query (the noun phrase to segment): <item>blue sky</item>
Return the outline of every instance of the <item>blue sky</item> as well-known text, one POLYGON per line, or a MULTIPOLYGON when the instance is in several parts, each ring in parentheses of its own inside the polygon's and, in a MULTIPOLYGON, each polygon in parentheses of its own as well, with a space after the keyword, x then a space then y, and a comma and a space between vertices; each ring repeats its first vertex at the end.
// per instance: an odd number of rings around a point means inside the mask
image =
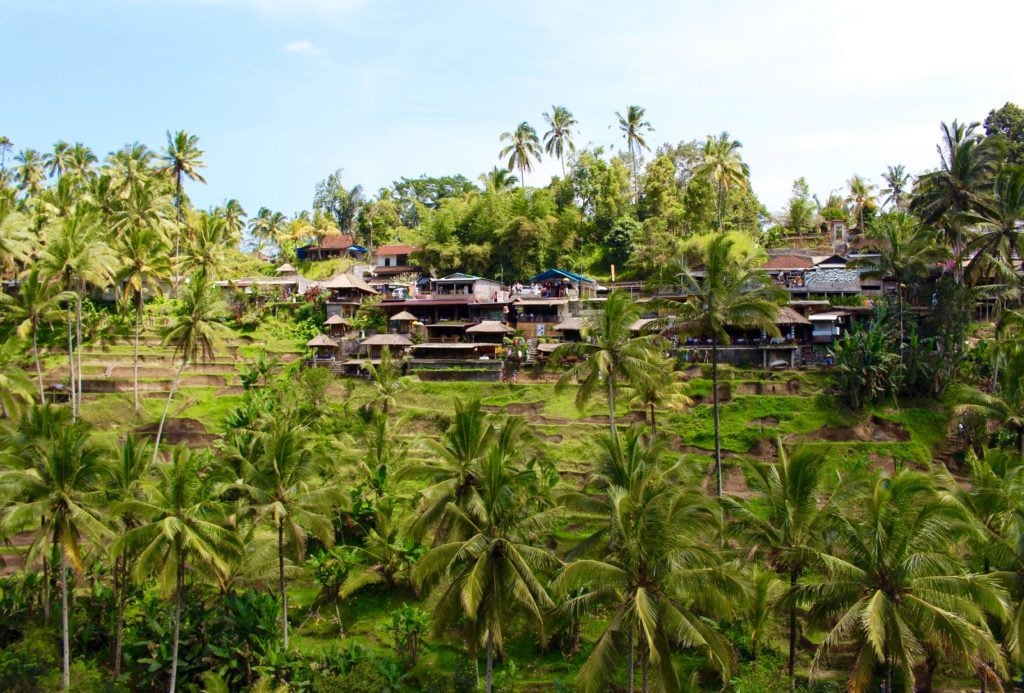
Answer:
MULTIPOLYGON (((346 181, 373 191, 399 178, 460 173, 472 179, 498 163, 499 135, 526 119, 543 134, 542 113, 555 104, 568 106, 580 123, 575 143, 622 147, 613 113, 639 103, 655 128, 649 144, 697 139, 725 130, 741 141, 755 191, 772 212, 784 207, 793 179, 803 175, 822 198, 857 172, 878 184, 887 164, 902 163, 915 174, 935 165, 940 120, 982 120, 990 109, 1009 101, 1024 105, 1017 32, 1024 23, 1024 3, 1014 0, 970 4, 931 0, 792 1, 688 0, 640 2, 521 0, 517 2, 406 0, 0 0, 6 65, 0 132, 21 148, 49 149, 57 139, 85 142, 101 156, 134 140, 161 149, 167 130, 188 129, 206 151, 208 185, 189 188, 195 204, 206 207, 237 197, 251 215, 262 205, 290 214, 310 206, 314 184, 337 168, 344 168, 346 181)), ((547 160, 526 181, 541 186, 559 166, 547 160)))

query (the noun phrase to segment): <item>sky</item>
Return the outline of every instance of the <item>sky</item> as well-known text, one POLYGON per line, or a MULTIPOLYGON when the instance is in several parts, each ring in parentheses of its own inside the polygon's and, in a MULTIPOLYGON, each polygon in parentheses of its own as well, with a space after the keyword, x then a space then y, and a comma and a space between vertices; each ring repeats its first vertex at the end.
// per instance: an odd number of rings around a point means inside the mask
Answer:
MULTIPOLYGON (((1024 23, 1024 1, 1004 0, 975 4, 942 0, 653 0, 505 0, 0 0, 1 47, 6 54, 0 129, 16 147, 49 150, 57 140, 86 143, 101 156, 132 142, 165 148, 167 131, 187 130, 201 139, 207 184, 187 188, 195 205, 206 208, 236 197, 252 216, 262 205, 289 215, 311 206, 315 183, 341 167, 346 185, 361 184, 370 194, 402 177, 462 174, 472 180, 499 163, 500 135, 526 120, 544 135, 543 113, 564 104, 578 120, 575 145, 624 149, 615 113, 640 104, 654 129, 649 145, 698 140, 725 130, 742 144, 754 191, 773 213, 784 209, 794 179, 803 175, 822 200, 857 173, 881 187, 886 166, 901 163, 914 175, 936 166, 940 122, 978 120, 1008 101, 1024 105, 1018 30, 1024 23)), ((525 177, 528 185, 544 186, 560 165, 547 159, 525 177)))

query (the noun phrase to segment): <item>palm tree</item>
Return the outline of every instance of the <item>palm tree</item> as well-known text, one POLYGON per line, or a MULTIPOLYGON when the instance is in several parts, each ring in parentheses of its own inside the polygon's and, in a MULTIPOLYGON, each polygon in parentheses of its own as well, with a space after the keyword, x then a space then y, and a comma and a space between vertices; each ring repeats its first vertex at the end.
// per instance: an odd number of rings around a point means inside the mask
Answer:
POLYGON ((232 237, 224 217, 203 212, 185 215, 190 221, 189 226, 192 233, 180 255, 179 274, 189 273, 196 281, 214 281, 225 263, 225 252, 232 242, 232 237))
POLYGON ((479 179, 485 186, 486 190, 491 190, 498 193, 505 192, 513 188, 517 181, 516 176, 512 175, 507 168, 493 167, 491 171, 481 175, 479 179))
POLYGON ((205 359, 212 358, 221 336, 228 333, 228 328, 217 321, 223 314, 223 301, 216 286, 198 281, 191 281, 179 299, 173 320, 164 333, 164 344, 174 345, 174 355, 180 354, 182 361, 177 371, 162 414, 153 450, 153 464, 157 460, 161 439, 169 408, 183 371, 190 362, 201 356, 205 359))
POLYGON ((557 363, 567 358, 578 359, 559 379, 555 391, 560 392, 571 383, 579 382, 575 403, 581 410, 602 384, 606 390, 609 406, 609 426, 611 434, 615 434, 616 394, 621 382, 639 388, 644 381, 661 374, 657 358, 664 340, 656 334, 632 335, 632 325, 642 315, 642 310, 626 292, 617 290, 610 293, 604 305, 595 317, 588 319, 586 326, 592 342, 569 342, 559 345, 552 354, 551 361, 557 363))
POLYGON ((147 146, 136 142, 108 155, 106 162, 106 173, 110 178, 110 193, 120 199, 127 199, 141 192, 146 186, 150 184, 156 172, 152 168, 155 155, 147 146))
POLYGON ((184 196, 183 181, 185 177, 194 182, 205 184, 206 180, 198 171, 206 166, 202 159, 204 153, 198 146, 198 136, 190 135, 187 131, 181 130, 172 134, 167 130, 167 146, 162 157, 163 165, 161 171, 170 176, 174 183, 175 189, 174 205, 175 203, 178 230, 175 240, 175 257, 179 256, 182 229, 184 196))
POLYGON ((724 131, 717 137, 708 136, 701 152, 701 160, 695 171, 695 175, 707 178, 716 186, 716 205, 719 233, 724 232, 724 216, 729 191, 733 188, 745 188, 749 175, 749 167, 741 158, 739 150, 743 147, 741 143, 730 138, 728 133, 724 131))
POLYGON ((543 117, 550 129, 544 134, 544 149, 548 155, 557 157, 561 163, 563 178, 565 177, 565 167, 564 160, 565 154, 575 152, 575 147, 572 141, 572 127, 578 124, 570 111, 565 106, 552 106, 551 114, 544 112, 543 117))
POLYGON ((68 564, 80 574, 85 570, 82 552, 83 535, 96 544, 109 532, 101 520, 97 503, 100 494, 98 490, 105 468, 101 449, 90 444, 88 426, 82 422, 54 427, 45 438, 32 440, 27 449, 24 468, 0 471, 0 492, 7 504, 4 510, 2 527, 5 533, 23 531, 31 527, 34 537, 26 557, 26 565, 32 565, 40 555, 47 555, 52 548, 60 548, 60 573, 63 671, 62 688, 69 689, 70 651, 68 615, 68 564))
POLYGON ((235 245, 242 240, 242 235, 245 225, 246 212, 237 199, 232 198, 226 201, 224 205, 217 210, 217 216, 221 217, 224 221, 225 229, 227 237, 231 240, 232 245, 235 245))
POLYGON ((139 343, 145 291, 149 289, 160 291, 161 282, 171 276, 171 264, 167 254, 168 242, 165 232, 168 221, 164 211, 168 200, 163 196, 156 196, 150 185, 142 195, 134 196, 113 215, 113 228, 115 235, 116 249, 121 259, 121 268, 117 276, 122 283, 125 297, 131 297, 135 313, 133 360, 133 375, 134 407, 137 412, 140 408, 138 373, 139 369, 139 343))
POLYGON ((674 412, 678 412, 693 404, 693 400, 687 395, 689 384, 676 372, 673 358, 662 358, 657 365, 658 371, 667 377, 660 380, 644 380, 635 385, 627 386, 628 393, 632 395, 627 405, 632 409, 639 408, 648 416, 652 435, 657 435, 656 420, 656 408, 662 407, 674 412))
POLYGON ((22 368, 25 349, 24 343, 15 335, 8 338, 0 343, 0 419, 17 419, 26 405, 30 404, 33 399, 34 387, 29 376, 22 368))
POLYGON ((44 159, 38 151, 33 149, 25 149, 15 156, 15 160, 18 164, 15 168, 15 173, 18 184, 18 189, 30 197, 36 197, 42 189, 42 185, 45 178, 44 159))
POLYGON ((162 590, 174 596, 174 629, 169 691, 173 693, 176 688, 181 612, 186 590, 186 565, 197 571, 203 565, 219 573, 228 572, 230 560, 240 552, 234 532, 227 528, 226 505, 218 498, 220 482, 208 452, 192 451, 180 446, 175 449, 170 463, 155 465, 155 479, 144 484, 144 500, 126 500, 116 507, 116 512, 130 513, 139 519, 140 525, 130 529, 115 541, 112 549, 116 555, 128 552, 138 556, 134 572, 137 580, 156 573, 162 590))
POLYGON ((882 178, 886 184, 887 187, 880 191, 887 196, 883 203, 892 207, 892 211, 904 211, 904 197, 911 183, 909 175, 902 164, 892 166, 888 166, 886 172, 882 174, 882 178))
POLYGON ((14 191, 9 189, 0 189, 0 278, 4 277, 8 271, 16 271, 18 265, 31 256, 32 244, 28 231, 29 221, 25 214, 18 211, 18 206, 14 191))
POLYGON ((730 518, 729 533, 740 540, 745 550, 764 561, 772 571, 789 579, 789 592, 785 601, 788 608, 789 647, 788 670, 791 691, 796 689, 795 673, 797 638, 797 603, 795 595, 801 575, 821 560, 820 555, 825 549, 826 534, 833 521, 833 516, 848 499, 855 485, 847 483, 834 490, 826 491, 827 476, 823 453, 809 448, 798 449, 792 456, 787 454, 780 438, 777 442, 778 463, 749 462, 749 468, 754 474, 747 476, 757 495, 749 499, 727 496, 721 499, 730 518))
POLYGON ((256 216, 250 218, 248 226, 250 231, 255 238, 275 242, 281 230, 287 222, 285 216, 279 212, 273 212, 265 207, 261 207, 258 211, 256 216))
POLYGON ((1003 350, 1000 357, 1003 370, 995 393, 987 393, 972 385, 960 384, 951 388, 950 396, 955 405, 953 409, 955 416, 981 416, 988 420, 996 422, 1015 436, 1017 451, 1024 456, 1024 345, 1017 344, 1003 350))
POLYGON ((6 157, 13 149, 13 143, 8 136, 0 136, 0 171, 6 170, 6 157))
POLYGON ((394 363, 389 347, 383 346, 381 353, 380 363, 375 366, 371 363, 367 363, 366 368, 375 387, 376 395, 368 404, 371 410, 380 412, 386 416, 391 411, 397 407, 397 396, 406 388, 406 383, 399 366, 394 363))
POLYGON ((851 207, 853 215, 857 220, 858 226, 858 230, 861 234, 865 232, 864 221, 864 211, 865 207, 873 203, 874 198, 873 193, 875 186, 859 175, 855 175, 847 181, 847 185, 850 191, 846 201, 851 207))
POLYGON ((481 642, 485 642, 487 654, 486 692, 493 691, 493 658, 504 649, 504 632, 514 618, 525 616, 537 625, 543 643, 545 630, 544 611, 554 606, 536 571, 552 569, 558 563, 550 552, 537 546, 540 535, 550 530, 558 511, 539 506, 532 473, 522 466, 522 440, 527 432, 523 419, 507 419, 496 436, 493 445, 471 466, 478 492, 476 503, 463 509, 450 506, 446 511, 462 529, 462 538, 433 547, 412 568, 416 584, 432 593, 434 633, 440 638, 447 627, 464 617, 468 625, 469 646, 474 653, 481 642))
MULTIPOLYGON (((940 157, 940 169, 923 175, 918 179, 910 209, 927 225, 940 224, 956 260, 961 258, 966 238, 963 215, 968 212, 980 212, 988 207, 992 176, 999 161, 990 140, 981 136, 976 122, 965 125, 955 120, 949 125, 942 123, 943 141, 937 147, 940 157)), ((957 262, 957 277, 961 276, 957 262)))
POLYGON ((66 142, 61 140, 54 144, 52 153, 44 155, 43 158, 45 169, 48 176, 59 178, 71 169, 71 161, 72 147, 66 142))
POLYGON ((634 203, 639 199, 639 186, 638 167, 642 150, 650 151, 644 136, 654 131, 649 121, 645 120, 646 109, 636 105, 631 105, 627 107, 625 116, 616 110, 615 114, 618 120, 618 126, 623 136, 626 140, 632 168, 634 189, 634 203))
POLYGON ((48 229, 45 246, 39 257, 40 267, 44 274, 60 284, 64 290, 75 293, 74 332, 69 317, 68 326, 68 348, 71 373, 72 407, 73 413, 77 417, 81 394, 82 297, 87 285, 102 287, 108 285, 114 275, 116 264, 116 257, 107 244, 100 239, 98 222, 95 215, 77 208, 74 213, 48 229), (75 348, 78 352, 77 369, 75 373, 75 348))
POLYGON ((70 161, 69 171, 75 175, 83 185, 87 184, 93 176, 93 167, 99 160, 91 149, 82 143, 76 142, 71 148, 69 157, 70 161))
POLYGON ((628 662, 627 691, 634 690, 634 665, 639 647, 642 691, 649 690, 651 675, 662 690, 679 690, 680 684, 672 662, 673 642, 700 649, 727 682, 733 662, 729 641, 703 615, 728 620, 750 590, 734 569, 720 560, 720 552, 702 543, 702 537, 717 530, 716 514, 698 491, 685 491, 658 469, 643 465, 630 471, 629 486, 611 485, 606 493, 611 511, 609 533, 615 536, 615 544, 600 558, 571 561, 559 572, 553 587, 567 601, 565 609, 576 617, 605 603, 611 610, 604 629, 577 675, 576 687, 585 691, 605 690, 620 662, 628 662))
POLYGON ((993 576, 970 574, 952 549, 960 541, 976 539, 977 534, 961 506, 935 490, 931 478, 921 472, 906 470, 891 477, 880 477, 857 513, 845 512, 837 515, 836 553, 825 558, 826 575, 821 581, 800 586, 798 597, 811 605, 809 618, 829 629, 815 656, 816 666, 827 653, 842 645, 850 644, 855 654, 846 690, 857 692, 870 689, 879 667, 883 671, 885 691, 893 691, 897 679, 905 691, 914 689, 914 669, 925 651, 941 654, 944 662, 981 671, 984 678, 995 678, 989 662, 997 673, 1005 672, 1004 658, 987 625, 987 614, 1005 620, 1009 615, 1005 594, 993 576))
POLYGON ((344 499, 337 485, 322 482, 320 476, 320 460, 322 452, 314 442, 312 432, 287 416, 278 415, 257 434, 253 457, 242 460, 244 475, 244 492, 247 498, 247 512, 258 522, 269 519, 277 533, 278 575, 282 609, 282 640, 284 649, 288 649, 288 605, 284 565, 287 546, 296 562, 302 560, 310 533, 328 547, 333 543, 334 533, 330 516, 324 512, 340 504, 344 499))
POLYGON ((499 153, 500 158, 509 157, 507 167, 509 171, 518 169, 520 174, 520 182, 525 191, 525 173, 532 171, 533 161, 539 161, 541 157, 540 141, 535 130, 525 121, 518 126, 514 132, 506 132, 501 134, 499 140, 508 143, 499 153))
POLYGON ((730 326, 742 329, 759 329, 771 334, 779 334, 774 322, 781 304, 787 297, 785 290, 774 285, 761 268, 760 258, 753 249, 737 248, 733 238, 725 234, 712 235, 703 249, 704 276, 699 279, 686 267, 681 275, 684 292, 688 295, 668 329, 711 339, 713 403, 715 439, 715 459, 718 497, 722 495, 722 471, 718 379, 718 346, 731 343, 726 327, 730 326))
POLYGON ((1003 168, 995 177, 992 199, 989 204, 976 215, 969 215, 969 220, 980 225, 979 233, 965 245, 965 254, 971 258, 967 270, 969 278, 1001 280, 1015 286, 1019 284, 1019 278, 1013 266, 1014 262, 1024 254, 1024 235, 1017 224, 1024 218, 1024 165, 1003 168))
POLYGON ((494 427, 483 412, 479 398, 467 403, 456 399, 453 423, 438 441, 427 441, 427 445, 436 457, 437 461, 406 465, 395 475, 398 480, 421 477, 429 477, 431 484, 417 493, 420 500, 417 512, 413 514, 409 530, 410 538, 419 542, 431 527, 435 527, 435 544, 448 540, 453 528, 444 513, 449 506, 462 509, 478 501, 479 492, 475 472, 481 459, 486 453, 495 434, 494 427))
POLYGON ((902 212, 897 211, 887 213, 875 219, 868 234, 880 242, 877 257, 854 263, 864 269, 863 274, 884 279, 889 278, 895 280, 897 287, 897 308, 899 316, 899 332, 901 345, 904 337, 904 290, 926 276, 930 270, 947 256, 946 249, 939 245, 936 233, 930 228, 921 226, 915 218, 902 212))
POLYGON ((20 280, 18 294, 12 295, 0 292, 0 312, 13 322, 18 336, 25 339, 31 337, 33 354, 39 389, 40 404, 45 404, 45 396, 38 344, 38 338, 41 327, 61 319, 66 313, 62 306, 70 304, 76 299, 72 292, 58 292, 54 284, 41 280, 39 268, 34 267, 20 280))

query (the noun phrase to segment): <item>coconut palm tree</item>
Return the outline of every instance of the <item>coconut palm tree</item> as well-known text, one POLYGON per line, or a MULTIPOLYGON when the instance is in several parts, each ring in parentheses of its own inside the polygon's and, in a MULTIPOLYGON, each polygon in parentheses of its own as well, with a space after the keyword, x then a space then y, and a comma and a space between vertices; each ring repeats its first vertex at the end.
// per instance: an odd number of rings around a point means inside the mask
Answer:
POLYGON ((18 153, 14 159, 18 165, 14 168, 18 190, 30 197, 36 197, 41 190, 45 177, 45 160, 38 151, 33 149, 27 149, 18 153))
POLYGON ((81 395, 82 297, 88 285, 103 287, 109 284, 115 273, 117 261, 116 256, 100 236, 100 230, 97 217, 91 213, 76 207, 75 213, 47 229, 46 242, 39 256, 39 265, 44 275, 56 282, 65 290, 75 293, 74 331, 69 317, 68 324, 68 348, 71 373, 72 407, 73 415, 77 416, 81 395), (78 358, 73 354, 76 349, 78 353, 78 358))
POLYGON ((623 661, 627 663, 627 691, 634 689, 634 661, 640 659, 642 691, 648 691, 652 682, 662 690, 680 690, 680 683, 672 661, 674 643, 700 650, 728 682, 733 658, 729 642, 705 616, 728 620, 737 610, 737 605, 746 600, 750 590, 734 568, 721 562, 721 552, 703 543, 703 538, 718 531, 716 513, 698 491, 684 491, 666 474, 644 465, 633 470, 629 488, 614 484, 606 491, 611 511, 609 533, 615 535, 615 543, 599 558, 570 561, 559 573, 554 584, 555 591, 566 600, 566 610, 577 616, 604 605, 610 610, 603 631, 577 675, 575 685, 582 691, 604 690, 623 661))
POLYGON ((631 105, 627 107, 625 115, 616 111, 615 114, 618 120, 618 126, 623 136, 626 140, 632 168, 634 189, 634 203, 639 199, 639 181, 638 168, 642 151, 649 150, 645 136, 655 131, 648 120, 646 120, 646 109, 636 105, 631 105))
MULTIPOLYGON (((414 541, 420 541, 430 528, 435 528, 435 543, 445 542, 453 532, 453 525, 444 513, 449 505, 462 509, 478 501, 478 491, 475 473, 481 459, 486 453, 495 434, 494 426, 483 412, 479 398, 467 403, 457 399, 455 403, 455 412, 452 424, 439 441, 428 440, 426 444, 435 457, 435 461, 409 464, 396 473, 396 480, 427 477, 431 484, 418 492, 419 505, 411 520, 409 534, 414 541)), ((453 538, 464 538, 456 534, 453 538)))
MULTIPOLYGON (((998 157, 990 140, 981 136, 978 123, 963 124, 955 120, 950 124, 942 123, 943 140, 937 147, 940 157, 940 169, 922 175, 918 180, 910 208, 926 225, 940 225, 955 258, 961 258, 966 238, 966 230, 963 215, 968 212, 980 212, 989 206, 992 178, 998 164, 998 157)), ((956 263, 957 276, 960 276, 959 263, 956 263)))
POLYGON ((33 532, 33 540, 26 555, 26 565, 32 565, 42 555, 48 555, 55 547, 60 553, 59 581, 61 593, 62 661, 62 688, 69 688, 70 657, 68 591, 68 565, 81 574, 84 570, 83 537, 95 544, 102 541, 109 532, 101 519, 98 502, 101 494, 98 490, 105 473, 103 454, 100 448, 90 444, 90 428, 83 422, 72 424, 66 423, 53 427, 45 437, 33 439, 25 449, 24 468, 0 471, 0 494, 5 502, 2 525, 5 534, 29 530, 33 532))
POLYGON ((54 284, 41 280, 39 267, 32 267, 19 283, 18 293, 13 295, 0 292, 0 313, 14 324, 17 335, 25 340, 31 338, 33 355, 39 390, 40 404, 45 404, 45 394, 42 371, 39 354, 38 339, 40 330, 44 324, 51 324, 65 317, 67 312, 63 307, 73 303, 76 296, 70 291, 59 292, 54 284))
POLYGON ((855 175, 846 182, 849 189, 849 194, 845 200, 858 224, 858 230, 861 234, 865 232, 864 221, 864 208, 874 204, 874 193, 875 186, 859 175, 855 175))
POLYGON ((422 557, 413 568, 413 579, 418 586, 432 593, 434 634, 440 637, 449 626, 464 617, 468 627, 468 642, 473 653, 483 641, 487 651, 486 692, 493 691, 493 657, 504 650, 504 634, 513 619, 525 617, 537 626, 542 643, 545 639, 544 612, 554 606, 537 572, 554 568, 558 563, 550 552, 538 546, 539 538, 550 530, 558 513, 557 509, 545 508, 538 503, 534 473, 522 466, 523 438, 527 432, 524 420, 511 418, 499 430, 492 445, 471 467, 476 489, 476 501, 465 509, 450 505, 446 511, 461 528, 461 538, 435 546, 422 557))
POLYGON ((167 130, 167 146, 162 157, 163 166, 160 170, 169 176, 174 183, 175 191, 174 202, 177 214, 178 233, 175 242, 175 257, 179 254, 183 216, 184 193, 183 184, 185 178, 205 185, 206 181, 199 171, 206 166, 202 159, 204 153, 198 146, 199 138, 181 129, 173 134, 167 130))
POLYGON ((179 298, 171 324, 165 329, 163 343, 173 345, 175 357, 180 354, 182 360, 174 379, 161 418, 154 446, 152 462, 156 463, 163 431, 170 405, 176 391, 182 373, 186 366, 201 355, 205 360, 213 357, 221 337, 229 333, 229 329, 218 321, 224 314, 224 305, 219 291, 215 285, 192 280, 179 298))
POLYGON ((115 250, 120 256, 121 264, 118 278, 122 283, 125 298, 130 298, 135 314, 133 357, 133 385, 135 410, 139 411, 140 407, 138 374, 139 370, 139 342, 145 291, 150 290, 161 291, 161 282, 170 278, 172 270, 168 253, 169 245, 166 233, 168 222, 166 211, 169 200, 164 196, 158 196, 151 186, 147 186, 142 194, 132 197, 114 213, 112 227, 114 231, 115 250))
POLYGON ((910 177, 901 163, 894 166, 888 166, 886 171, 881 175, 887 187, 881 191, 886 197, 882 204, 890 206, 892 211, 905 211, 904 206, 905 196, 908 192, 911 182, 910 177))
POLYGON ((1018 343, 1002 350, 1000 356, 1001 376, 995 393, 986 393, 976 386, 959 384, 952 387, 950 393, 951 400, 955 403, 953 410, 956 416, 980 416, 990 421, 994 421, 1014 435, 1018 452, 1024 455, 1024 345, 1018 343))
POLYGON ((610 293, 606 302, 593 318, 587 319, 586 326, 591 342, 569 342, 559 345, 552 354, 551 360, 556 363, 571 357, 577 361, 567 369, 557 382, 556 392, 560 392, 571 383, 579 382, 575 403, 581 410, 600 387, 605 389, 609 405, 609 426, 611 434, 615 434, 616 393, 624 383, 639 388, 645 380, 652 380, 661 374, 658 360, 664 341, 659 335, 652 334, 632 335, 632 325, 642 315, 642 310, 626 292, 617 290, 610 293))
POLYGON ((693 400, 687 395, 689 388, 688 382, 677 372, 672 358, 661 358, 657 365, 658 371, 666 377, 656 380, 643 380, 635 385, 626 385, 627 395, 631 395, 627 405, 632 409, 640 408, 648 416, 652 434, 657 435, 656 418, 656 409, 660 407, 673 412, 678 412, 693 404, 693 400))
POLYGON ((479 179, 484 184, 486 189, 499 193, 505 192, 513 188, 518 180, 507 168, 493 167, 491 171, 481 175, 479 179))
POLYGON ((978 282, 986 280, 1001 282, 1015 286, 1021 284, 1013 263, 1024 254, 1024 234, 1019 227, 1020 220, 1024 220, 1024 165, 1003 168, 995 177, 992 197, 990 203, 976 215, 969 215, 968 220, 978 224, 978 234, 965 244, 965 253, 970 259, 967 269, 968 278, 978 282))
POLYGON ((952 547, 979 537, 964 508, 936 490, 930 476, 906 469, 896 475, 880 477, 857 511, 837 514, 834 552, 825 559, 826 573, 820 581, 799 586, 798 597, 810 605, 810 619, 828 630, 815 656, 814 665, 839 646, 851 646, 855 655, 846 688, 855 692, 870 690, 880 668, 887 693, 898 680, 903 690, 914 689, 916 667, 925 651, 937 652, 945 663, 979 671, 989 681, 1005 671, 1004 658, 985 621, 988 615, 1004 620, 1010 616, 1005 594, 993 576, 969 573, 952 547))
POLYGON ((520 183, 525 191, 525 173, 532 171, 533 162, 541 160, 541 150, 540 141, 534 128, 524 121, 518 126, 514 132, 506 132, 501 134, 499 140, 509 144, 502 148, 499 154, 501 158, 508 157, 507 167, 509 171, 519 169, 520 183))
POLYGON ((563 178, 565 177, 565 165, 564 161, 565 155, 575 152, 575 147, 572 140, 572 127, 578 124, 570 111, 565 106, 552 106, 551 114, 544 112, 543 117, 550 129, 544 134, 544 148, 546 153, 557 158, 561 163, 563 178))
POLYGON ((27 216, 18 210, 18 203, 13 189, 0 189, 0 278, 6 276, 7 272, 15 272, 18 266, 30 256, 32 249, 32 243, 28 232, 29 220, 27 216))
POLYGON ((386 416, 397 407, 397 396, 406 388, 406 382, 399 366, 392 357, 389 347, 383 346, 381 353, 380 363, 376 366, 369 362, 366 367, 375 388, 375 396, 368 404, 371 410, 380 412, 386 416))
POLYGON ((69 156, 69 172, 75 175, 79 180, 82 185, 86 185, 94 175, 94 167, 97 163, 98 159, 93 151, 88 147, 82 143, 76 142, 71 148, 69 156))
POLYGON ((34 387, 29 376, 22 368, 25 345, 15 334, 0 343, 0 419, 17 419, 25 406, 31 403, 33 399, 34 387))
POLYGON ((716 207, 719 233, 724 232, 724 217, 729 191, 734 188, 742 189, 746 186, 749 176, 749 166, 742 160, 739 150, 743 147, 739 141, 731 139, 728 133, 723 131, 717 138, 709 135, 701 151, 701 160, 695 170, 695 175, 709 179, 716 188, 716 207))
POLYGON ((288 605, 285 574, 285 554, 289 551, 296 562, 303 560, 308 535, 312 535, 328 547, 333 543, 334 529, 328 511, 343 502, 343 495, 336 483, 325 483, 321 478, 321 460, 323 451, 315 444, 312 432, 289 417, 279 415, 266 423, 258 434, 251 458, 241 460, 244 476, 243 491, 247 499, 246 513, 257 522, 269 521, 276 531, 279 587, 282 607, 282 641, 284 649, 288 649, 288 605))
POLYGON ((43 160, 46 173, 50 177, 60 178, 64 174, 70 170, 72 149, 70 144, 62 140, 54 144, 53 151, 43 156, 43 160))
POLYGON ((231 245, 236 245, 241 241, 243 232, 246 225, 246 212, 237 199, 232 198, 226 201, 224 205, 217 210, 217 216, 221 217, 224 221, 226 236, 231 239, 231 245))
POLYGON ((128 199, 139 193, 150 184, 156 172, 153 168, 155 153, 145 145, 136 142, 109 154, 106 160, 105 173, 110 179, 110 194, 120 200, 128 199))
MULTIPOLYGON (((224 217, 200 211, 186 215, 191 233, 180 253, 179 274, 189 274, 195 281, 208 282, 215 280, 225 263, 225 252, 232 242, 232 237, 224 217)), ((180 251, 176 251, 176 257, 180 251)))
POLYGON ((896 280, 897 288, 897 309, 899 316, 899 331, 901 345, 904 337, 904 311, 905 289, 927 275, 936 265, 947 257, 947 250, 940 246, 938 236, 932 228, 921 226, 915 218, 902 212, 897 211, 887 213, 875 219, 869 230, 868 235, 879 242, 877 256, 853 264, 862 268, 864 275, 896 280))
POLYGON ((281 231, 287 223, 286 217, 281 212, 273 212, 265 207, 261 207, 258 211, 256 216, 252 217, 249 221, 248 228, 255 238, 275 242, 281 231))
POLYGON ((227 526, 227 506, 219 497, 221 482, 208 451, 192 451, 180 446, 175 449, 170 462, 155 466, 155 478, 143 483, 143 500, 126 500, 114 508, 117 513, 129 513, 138 518, 140 524, 126 532, 115 541, 112 549, 117 556, 126 553, 138 556, 133 574, 140 580, 155 574, 164 593, 173 595, 174 602, 172 659, 168 690, 172 693, 176 690, 180 634, 181 610, 185 599, 187 565, 196 570, 205 567, 219 573, 228 572, 230 560, 239 554, 237 538, 227 526))
POLYGON ((797 603, 795 596, 799 580, 804 573, 821 562, 821 554, 826 548, 826 538, 836 513, 846 504, 856 487, 856 483, 844 482, 836 489, 830 489, 822 452, 808 448, 800 449, 788 456, 780 438, 777 442, 778 463, 749 462, 748 467, 753 473, 747 476, 756 495, 749 499, 727 496, 722 499, 729 521, 728 534, 739 540, 744 550, 763 561, 774 572, 789 579, 789 597, 778 605, 788 609, 789 650, 788 671, 791 692, 796 686, 795 670, 797 641, 797 603))
POLYGON ((680 306, 671 324, 663 323, 669 330, 711 339, 711 352, 717 495, 722 496, 722 474, 718 374, 718 345, 728 345, 731 341, 726 328, 730 326, 742 329, 759 329, 771 334, 779 334, 774 322, 780 305, 788 296, 784 290, 774 285, 762 269, 759 255, 755 249, 737 246, 735 239, 726 234, 716 234, 710 237, 702 249, 703 277, 696 277, 686 266, 681 276, 682 289, 689 297, 680 306))

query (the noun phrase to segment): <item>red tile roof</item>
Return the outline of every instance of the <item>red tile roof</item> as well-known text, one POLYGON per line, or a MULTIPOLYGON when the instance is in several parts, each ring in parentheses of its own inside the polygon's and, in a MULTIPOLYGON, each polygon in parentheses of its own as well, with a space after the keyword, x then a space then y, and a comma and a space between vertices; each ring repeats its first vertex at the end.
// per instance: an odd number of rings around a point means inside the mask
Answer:
POLYGON ((781 270, 804 269, 809 269, 813 267, 813 263, 810 258, 794 255, 781 255, 769 259, 762 267, 766 270, 781 270))
POLYGON ((419 250, 417 247, 405 244, 389 244, 378 247, 375 251, 375 255, 380 256, 385 255, 389 256, 406 255, 419 250))
POLYGON ((324 237, 318 247, 325 249, 339 249, 344 250, 354 245, 353 238, 350 234, 343 234, 341 235, 333 235, 324 237))

